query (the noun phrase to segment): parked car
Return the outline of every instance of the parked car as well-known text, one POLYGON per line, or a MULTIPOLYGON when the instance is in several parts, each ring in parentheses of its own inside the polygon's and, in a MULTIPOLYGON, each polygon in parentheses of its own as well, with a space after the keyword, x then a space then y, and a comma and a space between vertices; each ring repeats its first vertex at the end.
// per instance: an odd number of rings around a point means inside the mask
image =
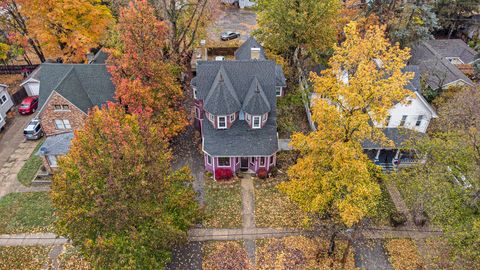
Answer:
POLYGON ((31 96, 26 98, 25 98, 20 105, 18 109, 18 112, 21 114, 29 114, 33 113, 37 110, 38 106, 38 96, 31 96))
POLYGON ((24 130, 24 135, 27 140, 36 140, 41 138, 44 134, 39 119, 32 119, 25 129, 24 130))
POLYGON ((240 33, 236 32, 225 32, 221 34, 221 40, 223 41, 232 40, 240 37, 240 33))

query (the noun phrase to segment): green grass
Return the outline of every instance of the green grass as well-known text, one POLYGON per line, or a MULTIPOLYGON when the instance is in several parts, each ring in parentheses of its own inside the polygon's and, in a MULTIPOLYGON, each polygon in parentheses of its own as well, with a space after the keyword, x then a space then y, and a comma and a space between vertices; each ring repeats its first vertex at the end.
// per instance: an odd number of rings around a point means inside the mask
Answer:
POLYGON ((31 192, 29 193, 11 193, 0 199, 0 234, 22 233, 35 232, 42 232, 49 231, 54 220, 53 214, 53 210, 50 198, 48 192, 31 192))
POLYGON ((14 247, 0 247, 0 269, 19 270, 37 270, 42 268, 48 261, 48 254, 50 250, 50 247, 38 246, 16 246, 14 247))
POLYGON ((207 180, 207 183, 205 187, 205 211, 204 226, 208 228, 240 228, 242 225, 241 213, 242 207, 240 183, 228 184, 216 183, 212 180, 207 180))
POLYGON ((33 180, 37 172, 40 168, 42 165, 42 159, 38 156, 34 154, 36 154, 43 143, 43 139, 38 142, 38 143, 36 147, 28 159, 20 170, 17 176, 18 181, 20 182, 24 185, 29 186, 33 180))

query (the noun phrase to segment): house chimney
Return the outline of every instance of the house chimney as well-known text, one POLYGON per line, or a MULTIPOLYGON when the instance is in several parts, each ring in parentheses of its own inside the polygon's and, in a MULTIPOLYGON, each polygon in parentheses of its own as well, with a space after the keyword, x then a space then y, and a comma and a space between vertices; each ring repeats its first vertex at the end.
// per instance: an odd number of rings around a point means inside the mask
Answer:
POLYGON ((207 61, 208 59, 208 51, 206 45, 206 40, 201 40, 200 42, 201 48, 202 60, 203 60, 207 61))
POLYGON ((252 47, 251 50, 251 59, 254 60, 259 60, 260 58, 260 48, 252 47))

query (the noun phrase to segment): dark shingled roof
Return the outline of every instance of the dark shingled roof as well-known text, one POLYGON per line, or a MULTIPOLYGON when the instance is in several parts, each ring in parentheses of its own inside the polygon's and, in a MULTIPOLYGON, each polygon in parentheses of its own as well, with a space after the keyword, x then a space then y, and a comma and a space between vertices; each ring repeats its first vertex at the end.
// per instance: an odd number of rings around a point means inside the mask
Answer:
POLYGON ((270 115, 264 127, 260 129, 251 129, 246 121, 235 121, 231 128, 227 129, 215 130, 209 121, 204 118, 202 126, 204 151, 210 155, 217 156, 270 156, 278 151, 277 129, 275 116, 270 115))
POLYGON ((235 59, 238 60, 251 60, 251 49, 254 48, 260 48, 260 60, 265 60, 267 59, 265 54, 264 49, 256 40, 254 37, 250 36, 235 52, 235 59))
POLYGON ((444 57, 458 57, 466 64, 473 62, 475 58, 476 54, 475 50, 469 47, 463 40, 459 39, 437 39, 433 40, 427 40, 426 42, 439 54, 444 57))
POLYGON ((40 149, 36 154, 40 156, 47 155, 63 155, 67 154, 70 149, 71 141, 72 140, 74 136, 73 132, 66 132, 68 133, 63 133, 47 137, 45 141, 40 148, 40 149))
POLYGON ((262 114, 272 111, 269 103, 261 86, 258 81, 257 77, 254 77, 249 90, 245 99, 243 105, 242 109, 247 113, 253 115, 264 115, 262 114))
POLYGON ((100 49, 95 55, 93 59, 88 63, 91 64, 105 64, 109 56, 108 52, 107 54, 103 49, 100 49))
MULTIPOLYGON (((423 133, 419 132, 409 129, 403 128, 384 128, 383 131, 385 135, 388 139, 394 143, 394 148, 399 148, 403 147, 405 142, 412 138, 416 137, 420 137, 427 136, 423 133)), ((392 148, 392 147, 380 144, 380 143, 367 140, 362 143, 362 147, 365 149, 379 149, 392 148)))
POLYGON ((276 116, 275 65, 274 61, 262 60, 249 61, 241 60, 236 60, 234 61, 198 61, 196 82, 197 90, 197 98, 200 100, 205 100, 217 79, 220 70, 222 69, 234 89, 240 103, 244 103, 251 87, 253 81, 257 78, 259 84, 264 93, 265 98, 271 110, 267 121, 264 127, 260 129, 251 129, 245 121, 241 120, 236 120, 229 129, 215 130, 209 121, 205 119, 202 125, 203 143, 204 151, 210 155, 219 156, 254 156, 271 155, 278 151, 276 116))
POLYGON ((430 45, 427 42, 423 41, 418 43, 412 47, 412 56, 408 63, 412 65, 418 65, 420 70, 423 75, 427 76, 427 83, 432 89, 437 89, 445 85, 456 81, 461 80, 468 84, 473 85, 472 81, 454 65, 449 62, 446 58, 439 53, 430 45))
POLYGON ((221 66, 217 74, 209 92, 205 100, 204 109, 208 112, 214 115, 229 115, 235 112, 240 111, 241 105, 239 100, 230 80, 226 74, 224 68, 221 66))
POLYGON ((416 92, 417 90, 420 94, 421 92, 421 78, 420 69, 418 65, 408 65, 401 71, 406 72, 413 72, 414 74, 414 76, 405 87, 407 89, 416 92))
POLYGON ((55 64, 43 63, 39 72, 40 87, 39 102, 39 107, 42 108, 53 91, 57 92, 68 100, 84 112, 87 113, 89 109, 95 106, 100 106, 108 101, 114 101, 115 88, 111 80, 111 76, 104 64, 55 64))
POLYGON ((281 66, 277 64, 275 67, 276 85, 277 86, 286 87, 286 79, 283 70, 281 66))

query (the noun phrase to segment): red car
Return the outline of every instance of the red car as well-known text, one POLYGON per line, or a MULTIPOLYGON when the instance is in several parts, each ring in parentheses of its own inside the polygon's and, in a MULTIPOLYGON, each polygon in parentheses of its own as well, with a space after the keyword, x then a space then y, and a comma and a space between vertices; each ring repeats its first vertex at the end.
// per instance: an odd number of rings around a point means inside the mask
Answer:
POLYGON ((18 109, 18 112, 21 114, 29 114, 33 113, 37 110, 38 106, 38 96, 30 96, 32 97, 28 97, 23 100, 18 109))

